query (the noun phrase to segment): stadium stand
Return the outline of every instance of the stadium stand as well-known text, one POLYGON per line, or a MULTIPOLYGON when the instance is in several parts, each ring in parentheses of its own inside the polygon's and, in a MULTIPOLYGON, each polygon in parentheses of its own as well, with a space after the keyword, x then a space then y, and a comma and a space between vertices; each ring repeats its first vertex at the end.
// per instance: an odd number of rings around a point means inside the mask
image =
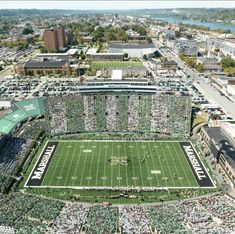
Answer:
POLYGON ((117 130, 120 131, 127 131, 128 129, 128 107, 129 105, 128 100, 129 96, 126 96, 122 95, 124 96, 119 96, 117 100, 117 130))
POLYGON ((105 96, 98 95, 100 96, 95 97, 95 104, 94 108, 96 119, 96 123, 97 129, 100 129, 100 131, 106 131, 106 103, 105 96))
POLYGON ((115 206, 83 204, 73 202, 55 201, 36 196, 20 193, 12 193, 8 195, 0 194, 0 226, 2 231, 4 227, 10 229, 17 233, 116 233, 206 233, 233 233, 235 229, 235 209, 234 200, 222 193, 191 200, 180 201, 143 206, 141 205, 127 205, 115 206))
POLYGON ((95 129, 95 122, 94 107, 95 109, 94 102, 94 98, 95 97, 87 95, 89 96, 84 96, 84 109, 85 117, 84 121, 85 123, 85 127, 84 131, 85 130, 91 131, 95 129))
POLYGON ((48 135, 54 135, 68 133, 74 133, 86 131, 93 132, 113 132, 117 131, 122 132, 130 131, 143 132, 154 132, 160 134, 167 134, 174 137, 187 137, 190 131, 191 113, 191 101, 190 97, 186 96, 162 94, 148 95, 125 95, 116 93, 115 95, 74 95, 50 97, 46 98, 46 114, 45 116, 48 128, 48 135))
POLYGON ((15 172, 18 167, 18 166, 22 159, 23 160, 27 153, 29 149, 32 142, 32 140, 31 139, 19 138, 12 138, 7 145, 0 150, 0 174, 7 175, 14 175, 15 172))
POLYGON ((87 233, 114 233, 117 227, 118 221, 118 209, 113 207, 98 206, 94 206, 90 208, 87 218, 86 223, 87 229, 87 233))
POLYGON ((149 230, 150 225, 149 224, 149 220, 147 214, 147 210, 145 207, 141 206, 124 206, 120 208, 120 217, 119 221, 120 225, 121 226, 124 233, 150 233, 150 228, 149 230))
POLYGON ((59 233, 80 233, 82 225, 85 223, 90 207, 89 205, 79 204, 74 203, 76 204, 66 204, 63 208, 59 215, 56 219, 54 223, 52 233, 56 234, 59 233))

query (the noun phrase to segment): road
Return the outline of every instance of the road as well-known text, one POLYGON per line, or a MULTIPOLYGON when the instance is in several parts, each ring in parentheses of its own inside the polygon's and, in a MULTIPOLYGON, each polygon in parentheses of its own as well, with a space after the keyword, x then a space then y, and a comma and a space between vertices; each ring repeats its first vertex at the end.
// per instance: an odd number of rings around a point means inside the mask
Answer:
POLYGON ((224 109, 224 111, 228 113, 234 118, 235 118, 235 103, 230 100, 224 96, 221 96, 218 90, 214 89, 211 85, 203 81, 198 82, 194 85, 206 96, 207 99, 212 100, 224 109))
MULTIPOLYGON (((165 49, 162 51, 161 49, 162 54, 178 63, 178 67, 180 67, 194 82, 195 80, 195 85, 205 96, 208 100, 213 102, 219 105, 226 113, 231 115, 234 119, 235 117, 235 102, 233 102, 224 96, 221 96, 218 90, 214 89, 209 83, 204 82, 203 78, 199 76, 197 72, 190 68, 176 55, 172 52, 170 52, 165 49)), ((154 39, 153 38, 154 45, 158 48, 165 45, 163 45, 154 39)))
MULTIPOLYGON (((165 50, 160 49, 160 51, 165 57, 169 58, 177 63, 179 68, 185 72, 191 79, 195 81, 197 80, 201 80, 201 79, 197 72, 196 72, 190 68, 172 51, 169 52, 169 49, 163 49, 165 50)), ((159 49, 159 47, 164 47, 164 45, 160 43, 160 42, 155 39, 152 39, 152 40, 156 47, 157 48, 159 49)))

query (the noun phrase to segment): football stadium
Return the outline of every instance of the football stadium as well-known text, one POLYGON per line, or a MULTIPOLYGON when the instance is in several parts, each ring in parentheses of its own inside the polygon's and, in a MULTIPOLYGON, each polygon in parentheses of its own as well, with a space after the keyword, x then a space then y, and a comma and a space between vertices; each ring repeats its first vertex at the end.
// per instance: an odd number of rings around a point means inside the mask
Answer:
POLYGON ((80 86, 80 94, 71 94, 64 96, 54 96, 30 99, 12 103, 13 111, 0 120, 0 132, 9 138, 11 133, 20 132, 22 138, 17 138, 16 141, 25 141, 22 151, 29 146, 30 150, 25 150, 26 157, 21 160, 17 158, 8 159, 8 166, 4 173, 10 171, 11 175, 22 169, 16 162, 22 162, 24 174, 23 187, 39 189, 47 188, 54 189, 61 189, 129 191, 154 191, 164 189, 202 189, 215 188, 214 183, 207 169, 190 139, 191 111, 191 98, 186 95, 157 92, 155 87, 144 80, 102 81, 92 80, 80 86), (35 140, 31 138, 35 133, 35 140))

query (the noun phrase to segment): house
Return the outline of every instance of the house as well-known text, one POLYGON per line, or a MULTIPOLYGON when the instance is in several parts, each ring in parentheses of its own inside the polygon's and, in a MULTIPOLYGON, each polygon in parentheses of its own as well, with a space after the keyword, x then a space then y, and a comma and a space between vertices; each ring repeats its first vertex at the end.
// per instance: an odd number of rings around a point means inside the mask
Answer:
POLYGON ((198 58, 197 59, 197 64, 202 64, 204 68, 204 72, 210 72, 219 73, 223 72, 223 70, 221 66, 216 58, 210 58, 200 57, 198 58))

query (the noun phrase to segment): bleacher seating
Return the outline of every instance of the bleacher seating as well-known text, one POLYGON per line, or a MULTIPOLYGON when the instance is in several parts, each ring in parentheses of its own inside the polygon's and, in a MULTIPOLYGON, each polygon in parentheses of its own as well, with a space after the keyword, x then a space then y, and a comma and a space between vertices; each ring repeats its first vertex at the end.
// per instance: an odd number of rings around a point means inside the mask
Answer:
POLYGON ((159 94, 151 95, 126 95, 121 94, 117 95, 75 95, 48 97, 46 100, 46 112, 45 116, 50 136, 51 135, 70 133, 74 133, 86 131, 91 132, 124 132, 128 131, 135 132, 154 132, 158 134, 163 134, 175 137, 186 137, 189 135, 191 118, 191 101, 190 97, 186 96, 159 94))

